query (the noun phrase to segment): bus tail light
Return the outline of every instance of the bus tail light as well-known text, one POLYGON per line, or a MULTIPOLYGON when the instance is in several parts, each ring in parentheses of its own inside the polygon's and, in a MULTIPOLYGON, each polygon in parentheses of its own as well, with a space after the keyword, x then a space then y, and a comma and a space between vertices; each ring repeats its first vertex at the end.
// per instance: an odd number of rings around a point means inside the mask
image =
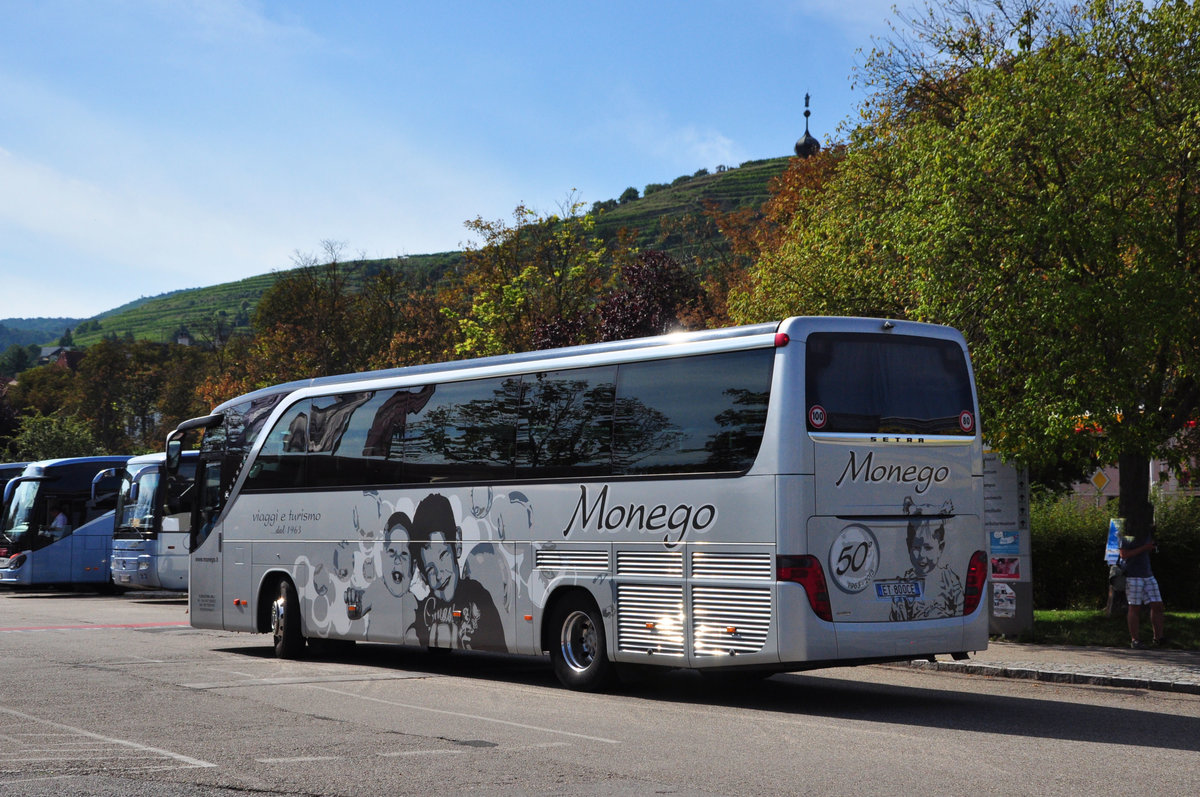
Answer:
POLYGON ((778 556, 777 561, 777 580, 802 584, 812 609, 819 618, 827 622, 832 622, 832 612, 828 590, 822 567, 818 559, 810 554, 800 556, 778 556))
POLYGON ((987 578, 987 559, 984 551, 976 551, 972 556, 969 564, 964 587, 964 616, 972 614, 978 606, 982 597, 987 578))

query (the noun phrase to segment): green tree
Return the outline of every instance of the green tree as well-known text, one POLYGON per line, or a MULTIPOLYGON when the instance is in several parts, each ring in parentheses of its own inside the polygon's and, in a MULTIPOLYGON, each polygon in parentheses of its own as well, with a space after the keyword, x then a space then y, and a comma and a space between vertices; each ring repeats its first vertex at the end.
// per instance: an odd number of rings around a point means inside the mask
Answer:
POLYGON ((14 408, 19 412, 37 412, 48 415, 62 410, 73 411, 75 394, 75 374, 68 369, 53 365, 46 365, 27 369, 21 374, 17 384, 11 387, 8 394, 14 408))
POLYGON ((359 358, 354 365, 361 369, 390 368, 453 359, 455 325, 443 310, 458 305, 460 295, 448 287, 430 283, 430 277, 402 267, 387 266, 371 277, 354 299, 352 306, 359 358))
POLYGON ((297 253, 292 259, 297 268, 284 274, 260 299, 254 311, 253 324, 257 334, 291 350, 277 352, 285 357, 278 368, 267 368, 267 384, 299 378, 329 375, 351 371, 356 357, 351 288, 347 271, 340 260, 345 243, 325 240, 321 256, 297 253))
POLYGON ((16 376, 36 364, 36 355, 30 352, 29 347, 12 344, 0 356, 0 374, 10 377, 16 376))
POLYGON ((115 340, 104 340, 90 347, 80 366, 75 383, 71 406, 78 408, 82 416, 89 421, 101 447, 111 451, 121 451, 127 447, 127 435, 120 404, 120 399, 129 370, 128 344, 115 340))
POLYGON ((56 413, 45 415, 37 411, 21 419, 18 431, 9 444, 9 455, 13 461, 34 461, 58 458, 103 455, 104 451, 95 439, 87 421, 72 415, 56 413))
POLYGON ((1197 412, 1200 353, 1200 198, 1196 172, 1200 125, 1200 10, 1183 0, 1153 4, 1095 0, 1079 10, 1040 0, 954 1, 912 20, 913 39, 873 53, 865 65, 870 96, 846 157, 814 213, 798 214, 791 235, 760 262, 754 296, 786 295, 794 311, 881 312, 955 325, 968 336, 981 390, 984 433, 992 444, 1044 474, 1078 475, 1089 460, 1121 465, 1121 512, 1135 530, 1150 523, 1148 459, 1172 453, 1176 434, 1197 412))
POLYGON ((594 309, 603 288, 610 282, 612 271, 609 255, 601 241, 593 235, 594 219, 590 214, 581 214, 581 203, 573 202, 564 207, 562 215, 542 216, 521 204, 514 210, 514 224, 477 218, 466 226, 483 238, 483 244, 466 249, 465 256, 468 270, 463 281, 471 303, 468 312, 450 312, 459 327, 460 338, 456 350, 460 355, 479 356, 585 342, 596 338, 594 309))

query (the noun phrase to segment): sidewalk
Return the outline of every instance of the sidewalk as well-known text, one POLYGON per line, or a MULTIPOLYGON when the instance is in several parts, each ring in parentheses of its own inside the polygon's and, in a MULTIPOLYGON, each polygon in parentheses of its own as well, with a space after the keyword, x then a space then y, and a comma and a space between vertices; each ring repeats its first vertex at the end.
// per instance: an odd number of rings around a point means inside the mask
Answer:
POLYGON ((968 660, 954 661, 946 656, 938 657, 937 662, 912 661, 914 667, 997 677, 1021 678, 1058 683, 1098 685, 1111 687, 1145 689, 1200 694, 1200 652, 1165 649, 1134 650, 1130 649, 1041 645, 992 641, 987 650, 972 655, 968 660))

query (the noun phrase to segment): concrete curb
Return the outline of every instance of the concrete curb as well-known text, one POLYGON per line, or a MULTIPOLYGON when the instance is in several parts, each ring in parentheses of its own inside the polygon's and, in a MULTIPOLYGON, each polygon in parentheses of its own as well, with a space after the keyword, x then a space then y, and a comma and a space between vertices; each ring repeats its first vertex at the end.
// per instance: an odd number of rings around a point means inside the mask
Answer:
POLYGON ((910 662, 910 666, 917 669, 996 677, 1023 679, 1051 683, 1102 686, 1106 687, 1162 691, 1200 695, 1200 683, 1097 673, 1042 669, 981 663, 932 661, 919 660, 910 662))

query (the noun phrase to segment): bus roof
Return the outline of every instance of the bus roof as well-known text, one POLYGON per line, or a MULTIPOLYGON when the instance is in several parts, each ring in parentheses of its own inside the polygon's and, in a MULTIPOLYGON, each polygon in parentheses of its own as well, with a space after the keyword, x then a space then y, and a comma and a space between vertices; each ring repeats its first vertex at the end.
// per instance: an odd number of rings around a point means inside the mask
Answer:
MULTIPOLYGON (((148 454, 139 455, 129 458, 127 464, 129 468, 150 464, 160 464, 164 462, 166 457, 165 452, 156 452, 148 454)), ((191 458, 199 455, 199 451, 183 451, 182 456, 186 458, 191 458)))
POLYGON ((664 346, 672 346, 710 342, 771 333, 778 329, 779 321, 759 324, 613 341, 477 358, 297 380, 268 387, 226 401, 214 409, 214 413, 219 413, 231 405, 310 387, 321 387, 375 379, 396 378, 438 374, 476 368, 499 367, 567 358, 583 355, 596 355, 664 346))
POLYGON ((916 334, 962 340, 962 334, 950 327, 920 322, 861 317, 815 316, 795 316, 781 321, 596 343, 494 356, 303 379, 274 385, 225 401, 213 410, 214 417, 233 405, 308 388, 317 388, 380 379, 407 378, 518 365, 657 348, 707 344, 770 334, 783 331, 801 335, 825 329, 834 329, 845 332, 882 331, 897 334, 916 334))
POLYGON ((66 466, 79 465, 93 465, 100 467, 115 464, 123 464, 130 459, 130 455, 103 455, 86 457, 49 459, 27 463, 23 475, 34 475, 39 472, 43 473, 47 470, 52 470, 66 466))

